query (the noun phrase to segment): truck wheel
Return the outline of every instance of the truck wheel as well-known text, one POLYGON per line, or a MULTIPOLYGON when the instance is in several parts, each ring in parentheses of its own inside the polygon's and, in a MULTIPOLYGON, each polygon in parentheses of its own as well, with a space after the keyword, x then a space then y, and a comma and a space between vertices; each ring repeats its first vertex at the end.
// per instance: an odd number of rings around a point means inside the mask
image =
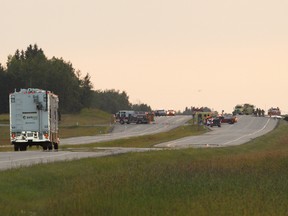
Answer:
POLYGON ((27 149, 27 145, 24 145, 20 146, 20 151, 26 151, 27 149))
POLYGON ((58 143, 54 143, 54 150, 56 150, 57 152, 59 145, 58 147, 58 143))
POLYGON ((19 145, 18 144, 14 144, 14 151, 19 151, 19 145))
POLYGON ((124 121, 122 120, 120 120, 120 124, 124 124, 124 121))
POLYGON ((49 143, 48 145, 48 149, 50 152, 53 148, 52 143, 49 143))
POLYGON ((47 145, 45 144, 43 144, 42 149, 43 147, 43 151, 47 151, 47 145))

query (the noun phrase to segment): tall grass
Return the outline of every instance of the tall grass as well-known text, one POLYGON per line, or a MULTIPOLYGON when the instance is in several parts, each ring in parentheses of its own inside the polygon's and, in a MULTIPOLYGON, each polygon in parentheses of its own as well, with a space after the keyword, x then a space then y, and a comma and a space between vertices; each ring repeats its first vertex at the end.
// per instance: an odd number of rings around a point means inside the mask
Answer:
MULTIPOLYGON (((9 120, 9 114, 0 114, 0 124, 2 124, 2 126, 0 126, 0 147, 6 145, 10 145, 10 137, 9 120)), ((1 151, 4 149, 9 149, 10 151, 10 148, 5 148, 7 147, 3 148, 4 147, 0 148, 0 152, 1 151)))
POLYGON ((0 151, 1 151, 5 149, 8 149, 7 148, 2 146, 9 146, 7 145, 11 146, 11 147, 11 148, 8 148, 10 150, 11 149, 12 149, 12 147, 11 143, 10 142, 10 131, 9 126, 0 126, 0 148, 1 146, 0 151))
POLYGON ((9 114, 0 114, 0 124, 9 124, 9 114))
POLYGON ((86 109, 82 109, 80 113, 74 114, 65 114, 61 115, 60 127, 61 126, 90 126, 105 125, 110 125, 108 124, 112 123, 112 115, 103 111, 96 109, 92 109, 84 108, 86 109))
POLYGON ((86 159, 69 162, 37 165, 29 168, 23 168, 0 172, 0 215, 7 215, 288 215, 288 186, 287 182, 288 174, 288 161, 287 124, 281 123, 277 129, 262 137, 256 139, 249 143, 234 147, 173 150, 139 153, 131 153, 110 157, 86 159))

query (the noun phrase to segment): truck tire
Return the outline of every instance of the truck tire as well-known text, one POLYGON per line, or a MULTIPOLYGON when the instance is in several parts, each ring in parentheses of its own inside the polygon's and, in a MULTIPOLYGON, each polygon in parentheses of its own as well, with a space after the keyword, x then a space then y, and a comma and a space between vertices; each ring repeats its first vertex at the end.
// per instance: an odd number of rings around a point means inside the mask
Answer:
POLYGON ((56 150, 57 151, 59 147, 58 143, 54 143, 54 150, 56 150))
POLYGON ((49 143, 48 145, 48 149, 50 152, 53 148, 52 143, 49 143))
POLYGON ((43 151, 47 151, 48 147, 49 146, 45 143, 43 144, 42 145, 43 151))
POLYGON ((18 144, 14 144, 14 151, 19 151, 19 145, 18 144))
POLYGON ((27 145, 23 144, 25 145, 21 145, 20 147, 20 151, 26 151, 27 149, 27 145))

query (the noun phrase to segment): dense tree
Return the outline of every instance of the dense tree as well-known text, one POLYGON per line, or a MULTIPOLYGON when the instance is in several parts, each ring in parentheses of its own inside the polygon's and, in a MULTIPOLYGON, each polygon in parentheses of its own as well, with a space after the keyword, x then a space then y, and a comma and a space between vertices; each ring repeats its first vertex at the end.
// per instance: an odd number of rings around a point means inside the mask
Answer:
POLYGON ((121 92, 117 91, 114 89, 111 90, 99 91, 94 91, 93 93, 93 97, 92 101, 91 106, 105 111, 111 113, 115 113, 120 110, 128 110, 132 109, 132 105, 129 101, 129 97, 125 91, 121 92))
POLYGON ((9 55, 7 63, 7 73, 11 82, 13 89, 23 88, 36 87, 42 86, 44 74, 47 70, 47 60, 42 50, 38 49, 37 45, 30 45, 26 51, 22 51, 16 50, 14 56, 9 55))
MULTIPOLYGON (((92 93, 91 89, 93 89, 93 85, 90 79, 91 79, 90 75, 87 73, 82 80, 80 80, 80 86, 81 90, 80 94, 81 104, 85 107, 90 108, 91 106, 92 93)), ((77 73, 80 79, 80 72, 80 71, 77 72, 77 73)))
POLYGON ((65 61, 61 58, 60 60, 54 57, 49 61, 49 65, 45 81, 45 85, 47 89, 50 89, 59 96, 59 102, 61 111, 66 112, 76 112, 80 110, 84 107, 81 103, 80 97, 81 93, 80 81, 76 75, 73 67, 71 63, 65 61))
POLYGON ((137 104, 133 104, 132 106, 132 110, 139 111, 145 111, 149 112, 152 111, 151 107, 149 105, 141 103, 137 104))
MULTIPOLYGON (((5 73, 2 67, 0 82, 1 82, 1 88, 5 88, 7 92, 11 92, 15 89, 26 88, 37 88, 50 90, 59 96, 60 106, 60 110, 64 112, 77 112, 82 108, 88 106, 92 96, 92 87, 89 74, 88 74, 82 79, 76 74, 75 70, 70 62, 66 62, 61 58, 59 59, 54 57, 51 59, 47 59, 42 49, 39 49, 37 45, 29 45, 25 51, 17 49, 14 55, 8 56, 7 67, 5 73), (4 86, 4 81, 9 84, 8 86, 4 86)), ((3 112, 9 108, 6 103, 0 111, 3 112)))
POLYGON ((151 107, 146 104, 138 104, 132 105, 129 101, 129 97, 125 91, 110 90, 100 91, 101 90, 94 91, 90 76, 88 73, 81 79, 81 71, 75 71, 71 63, 65 61, 61 58, 54 57, 50 59, 46 57, 42 49, 36 45, 29 45, 26 50, 21 50, 17 49, 13 55, 9 55, 6 68, 4 68, 0 63, 0 113, 7 113, 9 110, 9 93, 14 92, 15 89, 18 90, 25 88, 38 88, 52 91, 59 96, 59 106, 61 112, 77 112, 86 107, 98 108, 109 113, 115 113, 120 110, 129 110, 131 109, 145 111, 151 111, 151 107))
POLYGON ((9 104, 8 99, 9 101, 9 93, 10 93, 8 89, 9 86, 7 74, 3 66, 0 63, 0 102, 1 100, 0 107, 0 113, 6 113, 8 112, 9 104))

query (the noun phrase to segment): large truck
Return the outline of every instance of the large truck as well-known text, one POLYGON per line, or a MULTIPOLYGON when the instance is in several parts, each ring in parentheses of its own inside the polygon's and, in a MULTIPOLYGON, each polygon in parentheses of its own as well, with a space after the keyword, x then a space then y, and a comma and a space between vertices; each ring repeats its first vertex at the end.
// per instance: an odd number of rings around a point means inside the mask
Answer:
POLYGON ((242 104, 237 104, 234 108, 233 115, 243 115, 244 107, 242 104))
POLYGON ((118 122, 121 124, 128 124, 132 123, 141 124, 145 124, 149 123, 154 122, 154 114, 149 112, 142 111, 126 110, 121 110, 115 114, 116 122, 118 122))
POLYGON ((246 104, 243 105, 243 114, 248 115, 252 115, 254 113, 255 109, 254 110, 254 105, 246 103, 246 104))
POLYGON ((250 115, 254 113, 254 105, 246 103, 245 104, 241 105, 243 104, 239 104, 235 106, 233 113, 233 115, 250 115))
POLYGON ((133 110, 121 110, 115 114, 116 122, 120 122, 118 123, 122 124, 126 123, 129 124, 129 120, 130 116, 134 115, 135 113, 135 111, 133 110))
POLYGON ((26 151, 28 146, 41 146, 45 150, 52 150, 54 146, 54 150, 58 150, 59 145, 58 128, 58 103, 59 101, 58 96, 49 91, 45 90, 38 89, 33 88, 21 89, 20 91, 9 94, 10 122, 10 139, 15 151, 26 151))
POLYGON ((281 116, 281 112, 278 106, 276 109, 275 107, 271 107, 268 111, 268 116, 271 116, 269 117, 274 116, 281 116))

